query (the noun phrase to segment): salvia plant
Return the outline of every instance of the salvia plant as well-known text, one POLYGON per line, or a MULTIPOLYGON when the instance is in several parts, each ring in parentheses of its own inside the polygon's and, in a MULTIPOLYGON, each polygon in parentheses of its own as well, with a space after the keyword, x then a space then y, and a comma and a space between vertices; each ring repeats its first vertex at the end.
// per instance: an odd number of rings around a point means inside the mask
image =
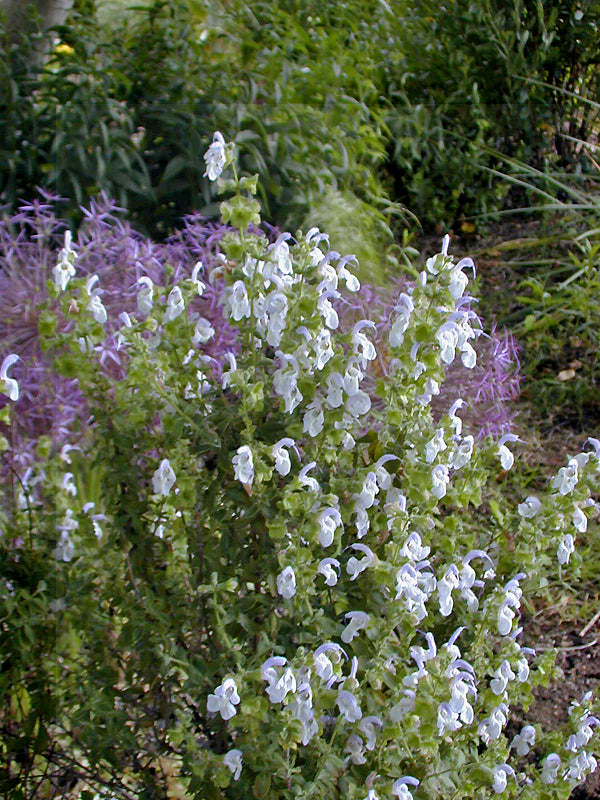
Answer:
MULTIPOLYGON (((384 342, 371 319, 360 319, 343 332, 333 303, 359 292, 355 259, 330 250, 319 229, 269 239, 250 230, 260 222, 255 177, 237 177, 233 148, 217 133, 206 155, 208 176, 231 196, 221 204, 222 222, 232 228, 220 240, 220 257, 209 271, 199 260, 187 273, 166 262, 160 283, 148 272, 138 276, 126 310, 112 315, 100 274, 79 273, 79 248, 67 237, 48 280, 48 299, 38 315, 41 347, 60 375, 77 380, 91 417, 75 447, 38 447, 38 458, 25 476, 14 469, 2 509, 2 644, 10 653, 3 666, 3 789, 16 798, 49 786, 81 786, 81 797, 322 798, 429 800, 436 798, 566 798, 596 765, 593 750, 597 720, 590 694, 573 702, 567 729, 547 732, 525 720, 533 689, 552 675, 552 655, 524 646, 520 618, 526 598, 568 565, 577 570, 576 540, 597 512, 591 496, 600 472, 600 442, 591 438, 540 493, 517 504, 489 499, 489 516, 481 508, 498 475, 514 467, 517 435, 477 438, 463 431, 463 398, 453 398, 440 416, 430 410, 451 363, 473 371, 480 328, 467 292, 469 259, 454 263, 445 237, 441 253, 429 259, 415 284, 398 294, 384 342), (221 279, 221 314, 237 335, 238 348, 210 356, 215 325, 191 309, 221 279), (363 381, 380 348, 388 352, 387 368, 370 395, 363 381), (123 368, 111 373, 101 362, 109 338, 123 368), (520 708, 518 727, 510 722, 511 708, 520 708)), ((20 390, 15 351, 1 363, 0 388, 9 399, 1 417, 9 430, 20 390)))

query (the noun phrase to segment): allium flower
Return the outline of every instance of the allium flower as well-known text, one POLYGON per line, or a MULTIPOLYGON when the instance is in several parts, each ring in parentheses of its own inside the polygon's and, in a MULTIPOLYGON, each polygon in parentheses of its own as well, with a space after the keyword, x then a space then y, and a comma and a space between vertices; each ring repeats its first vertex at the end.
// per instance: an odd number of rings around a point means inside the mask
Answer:
POLYGON ((213 136, 213 141, 204 155, 207 166, 203 176, 208 176, 209 180, 214 181, 220 176, 226 164, 225 141, 221 133, 217 130, 213 136))
POLYGON ((209 695, 207 701, 207 710, 211 713, 220 713, 223 720, 228 720, 234 716, 237 712, 235 706, 239 704, 240 700, 235 681, 231 678, 227 678, 221 685, 216 688, 214 693, 209 695))
POLYGON ((227 752, 224 757, 223 760, 224 765, 232 772, 234 781, 237 781, 240 777, 242 769, 242 751, 236 749, 232 749, 227 752))
POLYGON ((252 485, 254 478, 254 469, 252 452, 249 446, 242 446, 238 448, 236 455, 233 456, 232 461, 234 468, 235 479, 240 481, 243 485, 252 485))

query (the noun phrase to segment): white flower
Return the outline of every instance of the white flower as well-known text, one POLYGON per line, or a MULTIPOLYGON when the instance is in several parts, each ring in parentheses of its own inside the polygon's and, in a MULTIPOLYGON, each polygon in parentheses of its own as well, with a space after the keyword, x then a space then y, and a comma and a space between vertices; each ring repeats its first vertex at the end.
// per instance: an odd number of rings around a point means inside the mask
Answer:
POLYGON ((137 304, 139 312, 145 316, 151 312, 153 305, 153 297, 154 289, 152 281, 149 277, 143 276, 136 282, 142 286, 137 295, 137 304))
POLYGON ((555 753, 550 753, 543 762, 541 777, 542 782, 547 785, 555 782, 561 765, 561 760, 559 755, 555 753))
POLYGON ((196 322, 194 333, 192 337, 192 342, 195 344, 201 343, 203 344, 209 341, 215 335, 215 330, 207 319, 200 317, 196 322))
POLYGON ((352 723, 362 719, 362 712, 354 695, 350 692, 341 688, 337 693, 336 703, 341 713, 348 722, 352 723))
POLYGON ((177 318, 184 310, 185 306, 181 290, 178 286, 174 286, 170 292, 167 299, 167 305, 163 319, 163 323, 167 323, 177 318))
POLYGON ((426 446, 426 463, 432 463, 438 454, 438 453, 447 449, 447 445, 444 439, 444 431, 440 428, 436 432, 432 440, 429 441, 426 446))
POLYGON ((88 307, 96 321, 100 324, 104 324, 107 320, 107 313, 105 308, 100 299, 100 288, 92 289, 93 285, 98 282, 98 275, 91 275, 86 282, 86 292, 90 298, 88 307))
POLYGON ((73 265, 76 258, 76 253, 71 247, 72 240, 71 233, 68 229, 65 233, 64 246, 60 252, 58 262, 53 271, 55 285, 55 289, 64 291, 71 277, 75 275, 76 271, 73 265))
POLYGON ((303 432, 308 433, 311 437, 315 437, 319 435, 323 429, 324 423, 324 415, 320 399, 316 398, 307 406, 307 409, 303 419, 303 432))
POLYGON ((337 267, 337 271, 339 279, 345 281, 347 290, 351 292, 356 292, 360 290, 360 282, 355 276, 346 269, 345 264, 352 262, 358 266, 358 261, 355 255, 348 255, 341 259, 337 267))
POLYGON ((234 473, 235 479, 240 481, 244 485, 252 484, 254 479, 254 469, 252 452, 249 446, 242 446, 238 448, 236 455, 233 456, 232 461, 234 468, 234 473))
POLYGON ((396 796, 400 800, 413 800, 413 796, 408 788, 408 784, 414 787, 418 786, 420 782, 415 778, 411 776, 405 776, 395 781, 392 787, 392 794, 396 796))
POLYGON ((74 481, 74 477, 72 473, 68 472, 63 476, 62 485, 63 489, 74 497, 77 496, 77 488, 74 481))
POLYGON ((575 527, 578 532, 583 533, 587 530, 587 518, 584 512, 580 508, 576 508, 573 513, 572 519, 575 527))
POLYGON ((11 366, 15 364, 20 358, 15 354, 10 354, 4 358, 0 370, 0 385, 2 393, 8 396, 11 401, 17 401, 19 397, 19 386, 17 381, 13 378, 9 378, 7 373, 11 366))
POLYGON ((327 558, 319 561, 318 572, 325 577, 325 582, 327 586, 333 586, 337 584, 338 578, 338 574, 335 570, 340 570, 340 564, 338 560, 333 558, 327 558))
POLYGON ((447 489, 447 485, 449 482, 449 471, 447 466, 443 464, 437 464, 432 471, 432 494, 439 499, 441 499, 446 495, 447 489))
POLYGON ((199 296, 202 296, 206 288, 206 286, 202 281, 198 279, 198 273, 203 270, 203 265, 202 261, 198 261, 195 265, 192 272, 191 281, 196 285, 197 291, 199 296))
POLYGON ((570 534, 566 534, 559 545, 557 552, 557 556, 559 564, 563 565, 569 562, 571 556, 575 550, 574 543, 574 537, 570 534))
POLYGON ((521 732, 514 737, 510 745, 516 749, 517 755, 522 756, 527 755, 532 747, 535 745, 536 739, 536 731, 534 727, 530 725, 527 725, 522 728, 521 732))
POLYGON ((154 494, 168 495, 172 487, 176 480, 176 477, 168 459, 163 459, 160 464, 159 468, 154 473, 152 479, 153 490, 154 494))
POLYGON ((229 292, 227 299, 227 306, 229 307, 232 318, 237 322, 244 318, 250 318, 251 314, 251 308, 245 284, 240 279, 234 283, 229 292))
POLYGON ((370 716, 363 718, 359 724, 359 728, 365 735, 367 739, 365 746, 367 750, 372 751, 374 750, 376 743, 376 737, 377 733, 383 726, 382 720, 376 716, 370 716))
POLYGON ((532 518, 538 514, 542 507, 542 505, 538 498, 534 496, 528 496, 524 502, 518 505, 517 509, 520 516, 527 519, 532 518))
POLYGON ((336 529, 342 525, 341 515, 338 509, 332 507, 328 507, 320 512, 317 520, 320 528, 318 536, 320 544, 324 547, 328 547, 333 543, 336 529))
POLYGON ((223 720, 228 720, 234 716, 237 712, 235 705, 239 705, 240 701, 235 681, 231 678, 227 678, 221 685, 216 688, 214 694, 209 694, 207 702, 207 710, 212 713, 220 713, 223 720))
POLYGON ((56 560, 67 562, 71 561, 74 555, 74 546, 70 538, 67 530, 62 530, 61 533, 60 539, 56 547, 53 551, 53 555, 56 560))
POLYGON ((354 496, 355 500, 355 510, 359 507, 363 509, 370 509, 375 503, 375 498, 380 490, 378 485, 376 472, 370 471, 363 482, 361 493, 354 496))
POLYGON ((490 687, 493 693, 497 695, 503 694, 506 689, 508 682, 515 679, 515 674, 512 670, 510 664, 507 660, 504 660, 494 674, 494 678, 490 681, 490 687))
POLYGON ((552 481, 552 486, 557 489, 562 496, 570 493, 574 489, 578 482, 578 469, 579 465, 577 459, 574 458, 569 460, 568 466, 560 469, 557 476, 552 481))
POLYGON ((226 164, 225 141, 221 133, 217 130, 213 136, 213 141, 204 155, 207 167, 204 176, 208 176, 209 180, 214 181, 220 176, 226 164))
POLYGON ((478 733, 486 747, 491 740, 497 739, 500 735, 504 726, 507 722, 508 718, 508 708, 505 703, 501 703, 491 714, 490 716, 481 722, 478 728, 478 733))
POLYGON ((351 576, 351 580, 355 580, 359 574, 371 566, 375 558, 374 554, 368 546, 359 544, 352 544, 351 548, 362 552, 365 554, 365 558, 359 560, 353 556, 348 560, 347 567, 347 573, 351 576))
POLYGON ((509 441, 512 442, 517 442, 522 441, 514 434, 504 434, 501 438, 498 444, 498 448, 497 453, 500 459, 502 468, 507 471, 511 469, 514 463, 514 456, 510 450, 506 447, 505 442, 509 441))
POLYGON ((455 449, 452 456, 452 467, 458 470, 467 464, 471 459, 473 453, 474 443, 474 437, 471 435, 467 435, 455 449))
POLYGON ((342 641, 347 644, 351 642, 355 636, 359 635, 359 631, 367 627, 369 623, 369 616, 365 612, 359 611, 354 611, 352 612, 348 612, 345 616, 345 620, 350 620, 341 635, 342 641))
POLYGON ((359 390, 347 398, 345 405, 346 411, 353 417, 357 418, 367 413, 371 407, 371 400, 368 394, 361 390, 359 390))
POLYGON ((493 774, 493 787, 496 793, 503 793, 507 785, 507 777, 510 775, 514 776, 515 774, 513 768, 506 764, 502 764, 495 768, 493 774))
POLYGON ((359 364, 364 367, 367 362, 376 358, 376 351, 374 346, 370 340, 364 334, 360 332, 364 327, 376 328, 375 324, 371 321, 367 320, 361 320, 354 325, 352 332, 352 340, 355 354, 358 356, 359 364))
POLYGON ((353 764, 360 765, 366 763, 366 759, 364 755, 364 744, 362 739, 356 734, 352 734, 348 739, 345 746, 344 751, 350 753, 346 761, 350 760, 353 764))
POLYGON ((224 765, 229 768, 233 775, 235 782, 239 779, 242 769, 242 751, 235 749, 231 749, 225 755, 223 761, 224 765))
POLYGON ((272 449, 272 456, 275 461, 275 470, 282 476, 287 476, 291 469, 291 464, 289 454, 284 448, 287 447, 293 447, 295 443, 293 439, 286 437, 277 442, 272 449))
POLYGON ((411 533, 401 549, 400 554, 404 557, 414 562, 425 560, 430 552, 430 547, 422 545, 421 537, 417 532, 411 533))
POLYGON ((291 566, 287 566, 277 577, 277 586, 279 594, 287 599, 291 599, 296 594, 296 580, 294 571, 291 566))

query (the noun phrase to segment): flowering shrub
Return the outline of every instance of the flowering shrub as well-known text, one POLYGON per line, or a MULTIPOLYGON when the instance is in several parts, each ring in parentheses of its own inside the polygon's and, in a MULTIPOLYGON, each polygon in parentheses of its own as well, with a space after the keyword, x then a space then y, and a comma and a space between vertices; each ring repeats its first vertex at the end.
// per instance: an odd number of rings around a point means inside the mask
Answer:
MULTIPOLYGON (((259 222, 255 177, 236 177, 233 148, 217 136, 207 154, 209 176, 217 180, 230 164, 235 178, 223 182, 222 222, 233 228, 219 241, 222 255, 210 271, 199 262, 187 272, 167 262, 160 281, 147 269, 123 293, 129 305, 115 318, 100 274, 78 272, 78 250, 68 240, 52 270, 47 306, 39 312, 41 348, 63 377, 76 378, 92 418, 74 448, 53 455, 42 447, 25 480, 14 470, 2 510, 2 638, 12 645, 0 678, 8 700, 2 719, 6 756, 2 787, 7 793, 72 778, 105 796, 229 798, 453 798, 564 798, 596 765, 591 746, 597 720, 590 695, 572 706, 568 731, 546 732, 531 724, 508 736, 510 706, 528 709, 534 687, 551 677, 552 657, 522 646, 520 620, 523 599, 567 564, 578 569, 574 543, 596 512, 591 493, 600 472, 600 442, 569 460, 546 489, 516 506, 491 500, 489 517, 480 510, 490 482, 514 465, 516 434, 478 440, 463 431, 462 398, 453 398, 438 419, 430 411, 451 363, 475 370, 478 321, 466 292, 468 259, 455 264, 444 241, 441 253, 429 260, 415 285, 397 296, 386 341, 378 342, 375 322, 360 318, 344 333, 332 303, 360 291, 353 257, 327 251, 327 236, 314 228, 304 235, 283 233, 272 242, 248 229, 259 222), (239 348, 210 356, 216 326, 191 308, 217 279, 223 279, 222 314, 238 336, 239 348), (362 387, 380 348, 390 356, 372 395, 362 387), (102 368, 107 339, 119 353, 122 371, 102 368)), ((1 418, 9 427, 20 388, 11 353, 2 366, 0 389, 10 398, 1 418)))

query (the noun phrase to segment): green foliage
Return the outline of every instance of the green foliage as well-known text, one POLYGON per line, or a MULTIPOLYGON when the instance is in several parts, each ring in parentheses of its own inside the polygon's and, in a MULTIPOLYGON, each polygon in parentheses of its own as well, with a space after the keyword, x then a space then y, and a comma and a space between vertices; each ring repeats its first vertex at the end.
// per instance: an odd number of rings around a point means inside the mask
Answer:
POLYGON ((403 15, 389 14, 386 25, 393 26, 394 47, 386 50, 386 94, 395 105, 387 119, 394 136, 392 159, 396 172, 396 194, 425 222, 447 225, 466 216, 488 212, 501 206, 509 188, 480 170, 496 163, 484 145, 538 167, 551 164, 572 168, 577 163, 588 169, 591 161, 564 134, 587 140, 593 133, 595 114, 591 118, 582 98, 600 99, 600 81, 596 58, 600 43, 600 6, 596 0, 582 3, 575 8, 572 3, 543 4, 534 0, 514 0, 510 3, 481 0, 470 3, 449 2, 441 5, 424 0, 403 4, 403 15))

